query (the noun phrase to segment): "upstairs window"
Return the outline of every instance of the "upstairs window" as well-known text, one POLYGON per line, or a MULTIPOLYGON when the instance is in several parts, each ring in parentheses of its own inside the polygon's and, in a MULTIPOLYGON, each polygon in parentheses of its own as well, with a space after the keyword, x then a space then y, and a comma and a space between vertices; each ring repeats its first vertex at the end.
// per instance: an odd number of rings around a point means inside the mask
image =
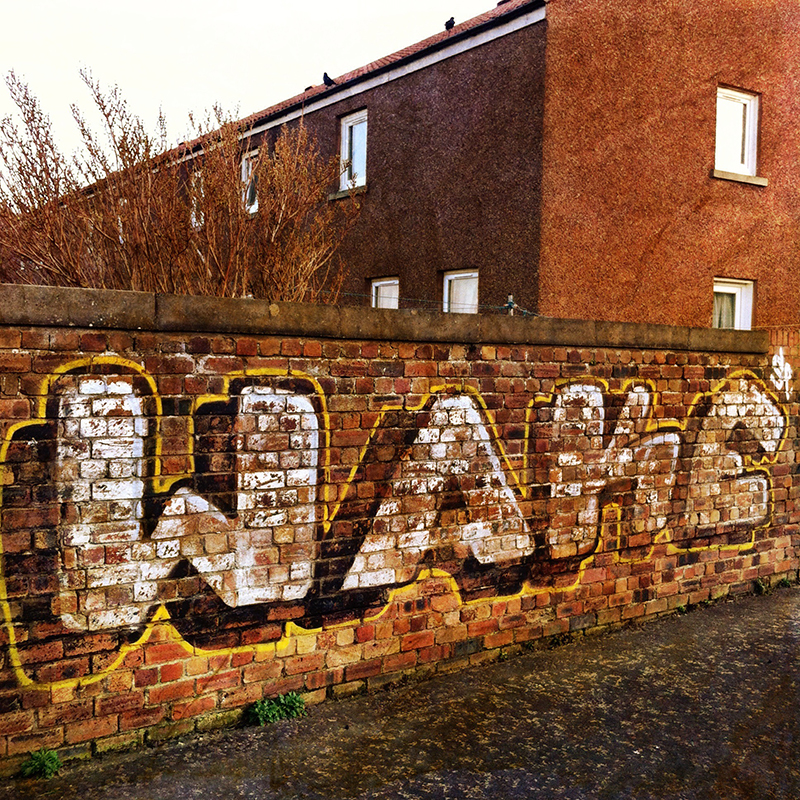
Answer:
POLYGON ((464 313, 478 313, 478 270, 473 270, 445 272, 443 291, 443 312, 464 313))
POLYGON ((399 306, 399 278, 385 278, 381 279, 373 280, 371 284, 371 304, 373 308, 386 308, 397 309, 399 306))
POLYGON ((367 109, 357 112, 349 115, 341 119, 341 153, 342 173, 340 181, 340 189, 344 191, 353 187, 366 186, 367 118, 367 109))
POLYGON ((190 189, 190 221, 192 228, 199 229, 203 227, 204 223, 204 216, 202 208, 204 196, 203 179, 203 173, 196 171, 191 174, 190 189))
POLYGON ((752 328, 753 294, 753 282, 729 279, 714 279, 713 328, 748 330, 752 328))
POLYGON ((756 176, 757 162, 759 102, 758 95, 731 88, 718 87, 717 92, 716 114, 715 177, 728 177, 716 174, 721 172, 733 176, 756 176))
POLYGON ((124 222, 123 219, 124 213, 128 204, 127 198, 120 198, 118 202, 117 225, 119 244, 125 244, 124 222))
POLYGON ((258 209, 257 183, 255 169, 259 151, 255 150, 244 154, 241 165, 241 176, 243 188, 242 198, 245 209, 251 213, 256 213, 258 209))

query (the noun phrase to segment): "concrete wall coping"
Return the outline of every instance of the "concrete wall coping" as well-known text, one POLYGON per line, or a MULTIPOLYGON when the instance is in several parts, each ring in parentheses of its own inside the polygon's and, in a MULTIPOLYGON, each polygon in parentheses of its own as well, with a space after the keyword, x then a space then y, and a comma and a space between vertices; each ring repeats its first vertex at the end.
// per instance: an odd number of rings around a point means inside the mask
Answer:
POLYGON ((138 292, 25 285, 0 284, 0 325, 64 327, 176 332, 281 335, 322 338, 461 343, 470 344, 520 344, 572 346, 585 348, 654 349, 766 354, 770 335, 765 331, 740 331, 630 323, 514 316, 450 314, 438 312, 268 302, 262 300, 150 294, 138 292))

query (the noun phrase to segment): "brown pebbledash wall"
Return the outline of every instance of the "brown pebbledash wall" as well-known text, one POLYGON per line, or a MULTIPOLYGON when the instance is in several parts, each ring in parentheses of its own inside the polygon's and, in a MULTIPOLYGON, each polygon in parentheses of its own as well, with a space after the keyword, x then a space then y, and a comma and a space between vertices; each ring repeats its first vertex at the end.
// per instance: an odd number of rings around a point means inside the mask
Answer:
POLYGON ((349 271, 341 302, 351 305, 369 305, 370 279, 392 276, 400 279, 401 306, 441 309, 443 274, 449 270, 480 269, 480 301, 483 306, 504 307, 510 293, 523 308, 535 309, 537 303, 540 223, 546 24, 538 23, 407 75, 305 115, 304 121, 326 157, 338 154, 341 116, 366 108, 368 112, 367 189, 359 198, 362 204, 359 223, 346 239, 341 255, 349 271))
POLYGON ((800 513, 795 475, 796 406, 792 365, 800 356, 796 333, 767 334, 574 321, 428 314, 3 285, 0 307, 0 420, 2 424, 0 751, 4 773, 13 771, 28 752, 46 745, 72 758, 233 723, 253 701, 295 689, 311 703, 512 654, 543 640, 654 617, 797 575, 800 513))

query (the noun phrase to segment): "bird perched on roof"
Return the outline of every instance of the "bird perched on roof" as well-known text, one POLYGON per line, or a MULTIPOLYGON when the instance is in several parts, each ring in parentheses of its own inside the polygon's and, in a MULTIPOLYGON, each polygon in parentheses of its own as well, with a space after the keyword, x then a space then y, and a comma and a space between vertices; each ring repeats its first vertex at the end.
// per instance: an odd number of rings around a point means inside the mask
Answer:
POLYGON ((450 19, 445 22, 445 30, 449 31, 450 30, 455 26, 455 22, 454 17, 451 17, 450 19))
POLYGON ((331 78, 330 77, 327 72, 324 72, 323 77, 323 82, 325 86, 330 87, 336 85, 336 81, 331 78))

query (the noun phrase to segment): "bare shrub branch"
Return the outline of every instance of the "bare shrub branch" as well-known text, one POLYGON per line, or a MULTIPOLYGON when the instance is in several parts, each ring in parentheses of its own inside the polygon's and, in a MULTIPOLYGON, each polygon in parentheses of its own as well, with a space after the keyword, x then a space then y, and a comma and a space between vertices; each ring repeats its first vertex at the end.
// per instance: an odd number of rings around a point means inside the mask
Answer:
POLYGON ((107 91, 87 72, 81 73, 103 127, 96 133, 78 107, 72 111, 82 138, 82 153, 69 162, 56 146, 48 119, 29 89, 13 72, 5 79, 22 121, 21 129, 9 117, 0 124, 0 281, 139 290, 151 292, 253 297, 294 301, 335 301, 345 276, 337 251, 360 211, 355 197, 330 203, 328 195, 338 182, 341 168, 337 158, 324 159, 302 122, 280 131, 273 144, 261 141, 250 179, 257 189, 257 205, 249 204, 242 178, 242 157, 251 133, 216 107, 205 123, 190 119, 195 138, 191 145, 169 149, 164 118, 160 117, 158 135, 150 135, 140 119, 130 111, 116 86, 107 91))

